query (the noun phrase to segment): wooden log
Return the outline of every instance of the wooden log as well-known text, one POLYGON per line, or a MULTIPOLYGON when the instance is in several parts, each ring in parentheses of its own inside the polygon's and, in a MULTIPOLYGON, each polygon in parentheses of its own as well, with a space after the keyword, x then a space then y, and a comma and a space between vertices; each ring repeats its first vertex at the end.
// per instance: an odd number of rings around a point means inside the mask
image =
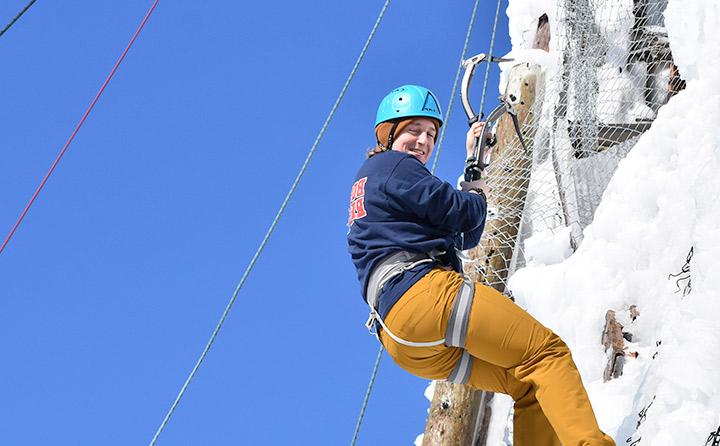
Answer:
POLYGON ((538 20, 538 24, 535 37, 533 43, 533 48, 537 49, 541 49, 545 51, 549 51, 549 44, 551 37, 551 33, 550 29, 549 20, 547 14, 542 14, 538 20))
MULTIPOLYGON (((479 246, 469 252, 470 257, 477 260, 479 265, 466 267, 465 272, 472 281, 488 283, 503 293, 519 227, 521 213, 524 206, 532 157, 519 145, 511 118, 506 115, 498 122, 497 140, 491 165, 485 171, 485 180, 492 190, 488 197, 488 206, 500 212, 488 216, 484 233, 479 246)), ((436 387, 426 425, 423 446, 460 445, 485 446, 490 418, 490 404, 493 393, 476 391, 468 386, 439 382, 436 387)), ((528 64, 521 64, 511 69, 506 97, 511 98, 516 108, 521 128, 533 119, 531 108, 535 100, 536 86, 540 67, 528 64)), ((522 136, 530 149, 532 147, 534 133, 527 133, 522 136)))
POLYGON ((671 97, 676 94, 680 91, 686 88, 686 83, 681 77, 678 67, 673 63, 671 63, 671 70, 670 81, 668 86, 671 97))
POLYGON ((481 446, 488 445, 489 426, 492 415, 492 411, 491 404, 494 397, 494 393, 485 391, 486 392, 479 392, 481 396, 477 409, 477 413, 475 427, 475 433, 472 444, 474 446, 481 446))
MULTIPOLYGON (((608 356, 608 361, 603 376, 604 382, 620 377, 622 374, 626 357, 637 357, 637 353, 628 351, 624 341, 632 341, 632 334, 623 331, 623 325, 617 321, 615 310, 608 310, 605 317, 606 321, 602 336, 602 343, 608 356)), ((640 314, 636 306, 632 305, 629 309, 629 313, 631 321, 635 321, 640 314)))
POLYGON ((622 332, 623 327, 616 319, 616 313, 612 310, 608 310, 605 317, 606 321, 602 336, 602 343, 609 356, 608 362, 604 371, 603 378, 605 382, 622 375, 622 371, 624 364, 624 340, 622 332))
POLYGON ((634 322, 640 314, 640 313, 636 305, 631 305, 629 308, 630 315, 631 317, 631 321, 633 321, 634 322))
MULTIPOLYGON (((519 228, 528 188, 532 158, 531 153, 526 153, 519 142, 511 117, 507 114, 499 120, 496 136, 497 144, 493 149, 492 163, 485 171, 485 179, 491 190, 488 199, 488 207, 495 215, 488 215, 483 236, 479 245, 470 252, 470 257, 481 262, 467 265, 466 272, 476 281, 485 283, 501 292, 505 292, 505 286, 519 228)), ((530 151, 533 145, 534 129, 527 125, 535 119, 531 107, 535 99, 537 82, 540 71, 539 65, 521 64, 512 69, 506 97, 515 98, 515 105, 524 139, 530 151)))
POLYGON ((478 392, 469 386, 457 385, 447 382, 437 382, 433 399, 428 417, 423 440, 423 446, 457 445, 472 445, 474 430, 478 392))

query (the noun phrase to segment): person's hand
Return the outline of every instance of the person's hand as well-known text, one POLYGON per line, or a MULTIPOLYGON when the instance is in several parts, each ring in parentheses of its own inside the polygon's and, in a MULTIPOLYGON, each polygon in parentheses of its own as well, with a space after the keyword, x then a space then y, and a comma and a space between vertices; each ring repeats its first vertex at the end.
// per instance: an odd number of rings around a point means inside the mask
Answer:
POLYGON ((460 186, 463 191, 470 192, 483 193, 486 197, 491 193, 491 188, 485 183, 484 179, 480 179, 472 181, 464 181, 460 183, 460 186))
MULTIPOLYGON (((471 126, 467 133, 466 138, 466 148, 467 154, 466 159, 470 159, 474 155, 475 141, 476 138, 480 138, 483 134, 485 126, 485 122, 478 121, 471 126)), ((492 139, 492 132, 488 132, 484 134, 488 140, 492 139)))
POLYGON ((478 180, 479 183, 478 186, 484 193, 486 197, 489 196, 491 190, 489 186, 485 183, 485 181, 481 179, 482 180, 478 180))

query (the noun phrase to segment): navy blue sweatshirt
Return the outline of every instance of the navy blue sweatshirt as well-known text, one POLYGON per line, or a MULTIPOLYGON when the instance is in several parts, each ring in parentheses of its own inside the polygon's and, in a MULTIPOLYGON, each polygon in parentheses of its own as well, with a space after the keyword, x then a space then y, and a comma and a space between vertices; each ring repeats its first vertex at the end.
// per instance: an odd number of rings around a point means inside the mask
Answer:
MULTIPOLYGON (((438 262, 422 264, 392 279, 385 285, 379 298, 378 312, 383 319, 392 307, 408 289, 431 269, 439 263, 459 272, 462 265, 455 252, 455 248, 470 249, 478 244, 485 223, 486 205, 484 195, 459 190, 436 177, 414 156, 396 151, 387 151, 369 158, 357 173, 351 194, 348 224, 349 228, 348 237, 349 250, 360 281, 362 294, 365 299, 369 277, 374 267, 385 257, 399 251, 426 253, 433 251, 444 251, 438 262)), ((466 189, 470 183, 460 184, 466 189)))

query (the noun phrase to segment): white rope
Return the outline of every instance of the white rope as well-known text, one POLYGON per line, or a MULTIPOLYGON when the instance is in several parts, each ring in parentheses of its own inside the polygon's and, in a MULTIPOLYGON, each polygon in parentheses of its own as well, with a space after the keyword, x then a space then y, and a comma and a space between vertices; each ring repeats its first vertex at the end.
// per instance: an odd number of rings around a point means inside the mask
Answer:
POLYGON ((403 345, 411 347, 428 347, 437 346, 445 343, 445 339, 442 339, 434 341, 422 342, 418 342, 408 341, 393 334, 389 329, 384 323, 382 319, 377 312, 373 310, 371 314, 371 320, 378 321, 387 334, 396 342, 403 345))

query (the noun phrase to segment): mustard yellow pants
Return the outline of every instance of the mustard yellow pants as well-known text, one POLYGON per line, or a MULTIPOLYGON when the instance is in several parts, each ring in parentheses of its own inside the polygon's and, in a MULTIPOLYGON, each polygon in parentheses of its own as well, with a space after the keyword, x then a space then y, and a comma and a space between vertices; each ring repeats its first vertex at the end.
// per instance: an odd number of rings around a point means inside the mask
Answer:
MULTIPOLYGON (((472 356, 472 369, 468 384, 477 389, 507 394, 514 398, 514 446, 604 446, 615 445, 614 441, 600 430, 585 389, 567 346, 560 338, 507 298, 492 288, 476 284, 465 347, 472 356)), ((401 338, 415 342, 427 342, 444 338, 455 298, 463 280, 457 272, 434 269, 412 286, 393 307, 384 321, 390 331, 401 338)), ((432 347, 410 347, 397 343, 382 330, 380 336, 383 345, 399 366, 418 376, 430 379, 447 379, 463 352, 463 349, 443 345, 432 347)))

